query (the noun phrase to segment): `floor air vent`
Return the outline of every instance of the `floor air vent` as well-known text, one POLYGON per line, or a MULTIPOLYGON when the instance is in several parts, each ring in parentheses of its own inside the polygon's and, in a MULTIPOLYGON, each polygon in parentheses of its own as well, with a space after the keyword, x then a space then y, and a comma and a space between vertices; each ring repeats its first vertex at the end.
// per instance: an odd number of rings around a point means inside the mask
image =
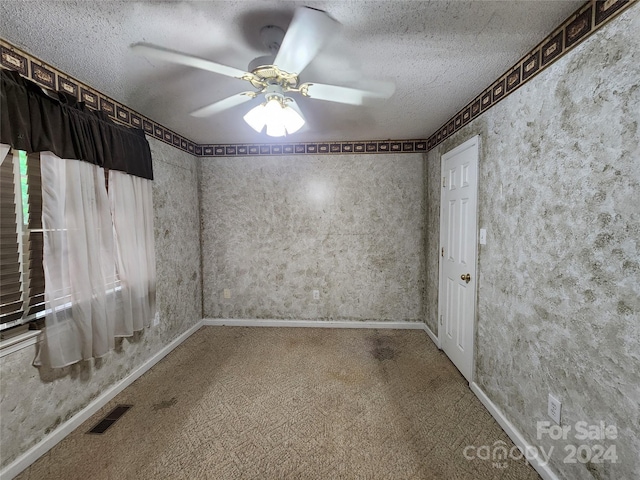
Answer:
POLYGON ((131 405, 118 405, 87 433, 92 434, 102 434, 118 420, 127 411, 133 406, 131 405))

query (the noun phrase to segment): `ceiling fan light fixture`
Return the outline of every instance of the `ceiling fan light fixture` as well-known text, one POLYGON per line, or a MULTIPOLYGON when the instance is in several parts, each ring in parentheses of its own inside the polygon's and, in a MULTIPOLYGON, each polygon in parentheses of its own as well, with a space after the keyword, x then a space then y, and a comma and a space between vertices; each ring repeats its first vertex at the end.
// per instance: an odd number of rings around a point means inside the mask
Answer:
POLYGON ((243 117, 246 123, 259 133, 266 127, 266 134, 273 137, 279 137, 294 133, 306 123, 300 112, 290 106, 285 104, 286 98, 274 95, 268 97, 267 101, 255 107, 251 110, 243 117))

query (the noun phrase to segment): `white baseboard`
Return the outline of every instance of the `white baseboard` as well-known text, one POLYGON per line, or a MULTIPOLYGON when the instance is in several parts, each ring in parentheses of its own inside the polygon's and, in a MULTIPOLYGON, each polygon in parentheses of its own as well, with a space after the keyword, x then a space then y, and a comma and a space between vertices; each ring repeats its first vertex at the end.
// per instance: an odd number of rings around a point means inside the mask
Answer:
POLYGON ((203 326, 203 321, 201 320, 178 337, 117 383, 106 390, 73 417, 58 427, 39 442, 3 469, 0 473, 0 479, 5 480, 12 479, 47 452, 117 395, 119 393, 141 376, 190 336, 203 326))
MULTIPOLYGON (((501 410, 493 403, 479 386, 475 382, 471 382, 470 387, 485 407, 511 439, 515 445, 524 451, 531 451, 532 447, 510 421, 506 418, 501 410)), ((538 457, 527 459, 532 466, 544 480, 559 480, 559 478, 549 465, 545 463, 538 457)))
POLYGON ((442 349, 441 346, 439 337, 425 324, 423 324, 423 328, 425 331, 429 336, 433 342, 434 342, 438 349, 442 349))
POLYGON ((312 320, 285 320, 263 319, 203 319, 203 326, 238 326, 261 327, 295 327, 318 328, 349 328, 372 329, 416 329, 420 330, 424 329, 425 324, 421 322, 395 321, 334 321, 312 320))

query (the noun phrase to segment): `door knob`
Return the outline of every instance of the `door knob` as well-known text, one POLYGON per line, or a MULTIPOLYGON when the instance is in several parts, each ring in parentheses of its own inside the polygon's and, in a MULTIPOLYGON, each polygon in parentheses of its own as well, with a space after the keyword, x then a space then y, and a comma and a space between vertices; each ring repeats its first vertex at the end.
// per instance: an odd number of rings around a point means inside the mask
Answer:
POLYGON ((462 274, 461 277, 462 280, 466 281, 466 283, 469 283, 471 279, 471 277, 469 273, 465 274, 462 274))

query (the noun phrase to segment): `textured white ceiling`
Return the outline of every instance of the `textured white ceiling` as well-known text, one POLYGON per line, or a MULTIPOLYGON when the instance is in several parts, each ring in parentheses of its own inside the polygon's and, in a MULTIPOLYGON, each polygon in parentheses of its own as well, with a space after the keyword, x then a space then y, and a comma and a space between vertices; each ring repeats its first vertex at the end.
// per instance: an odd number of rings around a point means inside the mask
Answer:
POLYGON ((265 53, 257 37, 261 26, 274 23, 286 29, 296 6, 306 5, 326 11, 343 25, 342 30, 301 74, 300 80, 360 87, 370 79, 390 80, 396 83, 396 93, 389 99, 362 106, 351 106, 302 98, 298 102, 308 121, 306 128, 290 137, 291 141, 313 141, 426 138, 512 65, 585 2, 581 1, 507 0, 503 1, 463 0, 403 1, 278 1, 270 0, 141 2, 111 1, 9 1, 0 2, 0 33, 3 38, 105 94, 198 143, 238 143, 275 141, 254 131, 241 120, 251 103, 205 119, 188 116, 190 111, 249 88, 246 82, 199 70, 134 56, 128 48, 132 43, 147 42, 200 56, 244 70, 252 59, 265 53))

